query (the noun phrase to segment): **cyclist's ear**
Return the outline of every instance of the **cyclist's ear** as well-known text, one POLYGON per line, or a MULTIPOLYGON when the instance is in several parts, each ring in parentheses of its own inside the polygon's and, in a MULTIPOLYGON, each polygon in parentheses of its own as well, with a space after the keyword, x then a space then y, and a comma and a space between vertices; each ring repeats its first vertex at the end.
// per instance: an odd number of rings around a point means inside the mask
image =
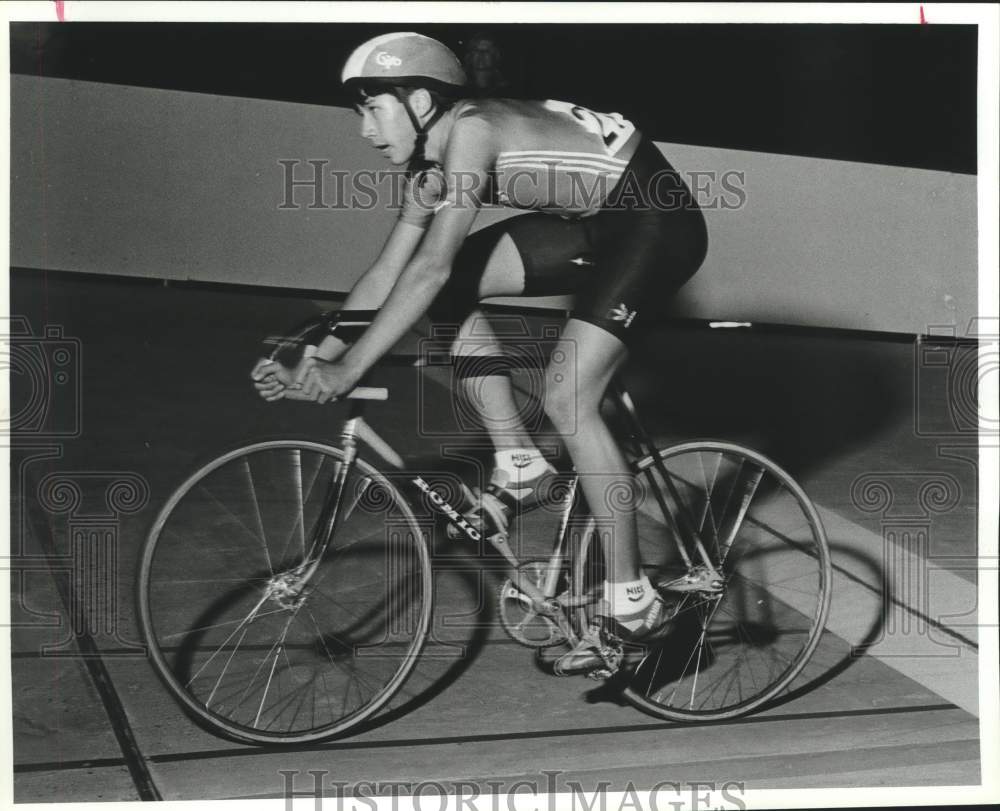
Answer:
POLYGON ((435 103, 433 98, 429 91, 424 88, 415 88, 408 96, 408 100, 411 108, 418 117, 422 117, 430 113, 435 108, 435 103))

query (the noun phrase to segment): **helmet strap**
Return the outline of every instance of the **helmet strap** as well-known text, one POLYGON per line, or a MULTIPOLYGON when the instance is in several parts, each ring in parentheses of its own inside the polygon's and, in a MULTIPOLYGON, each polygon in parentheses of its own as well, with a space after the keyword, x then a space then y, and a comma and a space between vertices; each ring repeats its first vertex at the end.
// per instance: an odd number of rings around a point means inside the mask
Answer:
POLYGON ((394 93, 403 106, 411 122, 416 134, 414 150, 407 168, 407 172, 410 177, 433 165, 425 156, 425 147, 429 131, 434 124, 443 116, 447 109, 444 105, 438 105, 433 113, 426 123, 422 124, 409 103, 409 98, 402 88, 394 88, 394 93))

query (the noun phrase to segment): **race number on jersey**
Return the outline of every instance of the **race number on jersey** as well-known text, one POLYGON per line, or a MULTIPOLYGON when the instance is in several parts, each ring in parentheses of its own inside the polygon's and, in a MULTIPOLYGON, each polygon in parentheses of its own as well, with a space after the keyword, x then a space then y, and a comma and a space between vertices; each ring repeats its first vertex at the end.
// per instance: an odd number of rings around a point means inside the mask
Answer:
POLYGON ((613 156, 623 147, 635 130, 635 126, 630 122, 617 113, 599 113, 572 103, 550 100, 543 102, 546 109, 571 116, 586 130, 602 139, 608 155, 613 156))

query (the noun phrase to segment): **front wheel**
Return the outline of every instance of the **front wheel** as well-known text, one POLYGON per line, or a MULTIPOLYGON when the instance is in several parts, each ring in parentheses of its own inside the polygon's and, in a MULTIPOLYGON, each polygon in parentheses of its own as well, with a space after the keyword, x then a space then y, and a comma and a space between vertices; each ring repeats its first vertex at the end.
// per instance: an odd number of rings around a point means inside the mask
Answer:
POLYGON ((139 610, 141 627, 156 670, 173 694, 194 717, 216 731, 243 741, 262 743, 301 743, 329 737, 355 727, 387 704, 412 670, 427 634, 431 608, 431 573, 427 542, 405 499, 386 477, 359 459, 346 466, 341 450, 306 441, 271 441, 236 449, 203 466, 177 489, 160 512, 144 545, 139 576, 139 610), (332 527, 329 544, 316 542, 332 527))
MULTIPOLYGON (((748 714, 778 697, 801 671, 818 645, 825 625, 831 598, 831 565, 825 533, 815 507, 790 475, 768 458, 749 449, 725 442, 702 441, 677 445, 641 459, 635 465, 640 491, 638 521, 641 566, 665 601, 677 608, 673 629, 663 642, 637 653, 630 667, 624 696, 636 706, 659 717, 690 722, 728 719, 748 714)), ((592 592, 603 580, 600 522, 594 520, 583 534, 574 567, 574 589, 581 595, 592 592)))

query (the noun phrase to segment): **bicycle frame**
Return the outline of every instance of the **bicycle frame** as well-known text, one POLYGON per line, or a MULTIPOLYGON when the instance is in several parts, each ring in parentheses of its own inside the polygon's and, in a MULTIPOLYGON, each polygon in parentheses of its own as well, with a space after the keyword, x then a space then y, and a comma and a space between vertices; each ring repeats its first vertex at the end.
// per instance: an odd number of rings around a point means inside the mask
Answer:
MULTIPOLYGON (((650 458, 650 463, 636 467, 636 473, 643 473, 649 481, 679 553, 688 569, 694 566, 687 548, 695 549, 704 566, 714 571, 697 529, 689 521, 675 486, 655 449, 654 443, 640 422, 634 403, 618 377, 614 377, 608 392, 627 430, 629 449, 637 459, 650 458), (659 487, 654 486, 654 470, 658 472, 674 502, 673 506, 667 504, 659 487)), ((385 464, 399 471, 406 471, 404 459, 364 419, 365 402, 356 399, 340 433, 339 446, 345 455, 330 484, 330 490, 310 545, 310 550, 299 570, 301 587, 307 583, 322 559, 335 532, 341 512, 346 483, 358 453, 359 441, 371 449, 385 464)), ((575 474, 570 481, 560 517, 545 581, 540 588, 518 572, 522 562, 511 549, 506 535, 497 533, 486 538, 512 567, 514 583, 546 613, 563 623, 563 609, 579 607, 593 600, 580 598, 565 598, 561 603, 549 597, 554 591, 561 567, 566 558, 579 483, 575 474)), ((439 493, 419 474, 414 474, 408 483, 415 492, 425 493, 430 507, 472 542, 482 541, 480 533, 465 520, 459 511, 439 493)), ((575 636, 567 626, 568 634, 575 636)))
MULTIPOLYGON (((666 503, 653 478, 653 471, 648 465, 634 471, 644 473, 656 497, 662 513, 686 567, 690 570, 695 567, 687 550, 689 545, 696 550, 704 567, 714 576, 718 576, 702 543, 697 528, 690 524, 675 486, 656 451, 654 443, 641 424, 634 404, 619 376, 615 374, 608 390, 628 431, 632 451, 637 459, 650 458, 654 469, 659 473, 674 502, 673 509, 666 503)), ((309 568, 310 576, 325 549, 336 526, 337 514, 346 476, 356 455, 358 438, 370 447, 387 463, 398 470, 406 468, 402 459, 365 421, 363 400, 353 401, 352 410, 341 434, 341 446, 345 454, 344 472, 334 483, 331 498, 319 524, 322 531, 315 540, 319 554, 309 568)), ((316 342, 317 336, 330 333, 330 313, 309 320, 277 343, 269 357, 275 358, 283 348, 307 342, 316 342)), ((428 495, 435 508, 472 540, 480 540, 477 533, 462 518, 457 510, 439 496, 418 476, 410 483, 428 495)), ((553 562, 561 561, 565 548, 565 535, 569 524, 570 500, 564 513, 552 558, 553 562)), ((516 571, 520 563, 507 546, 505 538, 489 539, 516 571)), ((371 311, 359 311, 360 320, 352 323, 356 328, 370 324, 371 311)), ((400 365, 420 364, 424 359, 398 356, 395 361, 400 365)), ((538 599, 537 589, 529 583, 524 590, 534 599, 538 599)), ((571 489, 574 496, 579 482, 575 477, 571 489)))
POLYGON ((693 565, 684 540, 698 549, 704 563, 710 565, 708 556, 701 544, 699 534, 693 526, 679 527, 676 517, 686 515, 680 508, 682 502, 674 484, 667 472, 651 438, 641 424, 633 400, 617 375, 612 381, 610 388, 620 417, 625 424, 631 449, 637 460, 649 457, 652 461, 652 466, 660 475, 670 493, 675 505, 673 510, 666 504, 661 491, 655 484, 651 467, 646 465, 642 471, 651 485, 650 490, 654 493, 666 522, 676 542, 677 547, 685 564, 689 568, 693 565))

